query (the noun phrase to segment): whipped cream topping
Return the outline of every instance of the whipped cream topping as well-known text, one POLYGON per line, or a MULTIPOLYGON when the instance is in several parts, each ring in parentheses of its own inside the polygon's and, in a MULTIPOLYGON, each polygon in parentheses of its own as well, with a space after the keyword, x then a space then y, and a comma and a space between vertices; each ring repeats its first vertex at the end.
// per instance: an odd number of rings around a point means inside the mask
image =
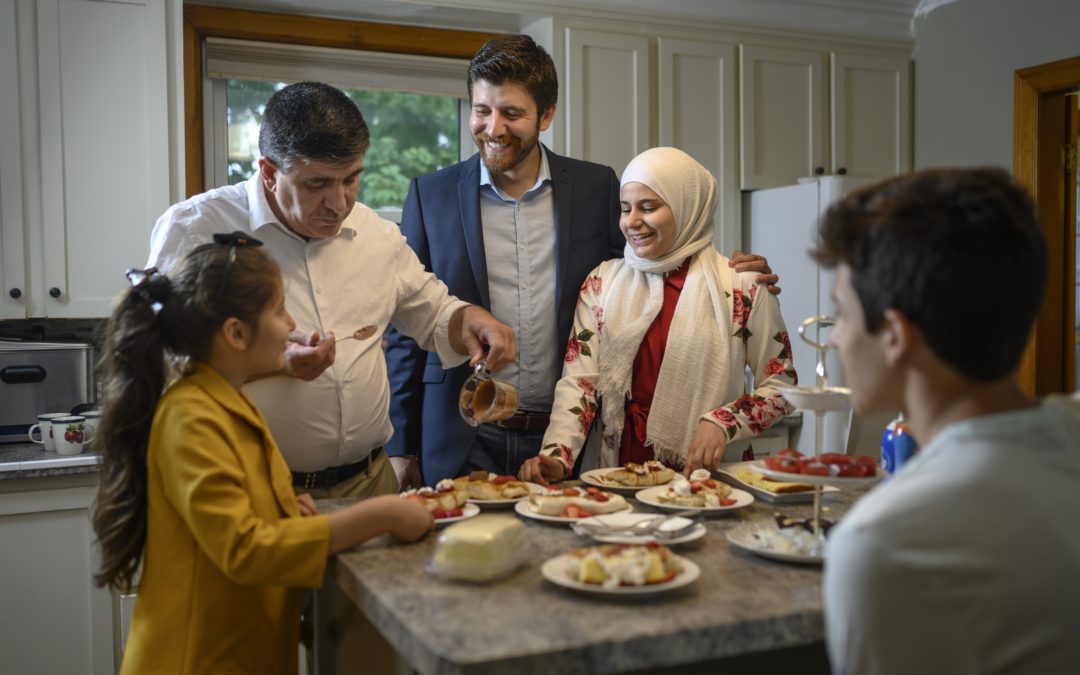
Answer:
POLYGON ((454 482, 449 479, 441 479, 436 485, 436 491, 444 491, 454 489, 454 482))
POLYGON ((698 481, 702 481, 707 480, 711 478, 711 473, 708 469, 700 468, 691 473, 690 480, 698 481))
POLYGON ((690 483, 683 476, 678 476, 672 484, 669 489, 673 491, 677 496, 687 497, 692 495, 692 489, 690 483))

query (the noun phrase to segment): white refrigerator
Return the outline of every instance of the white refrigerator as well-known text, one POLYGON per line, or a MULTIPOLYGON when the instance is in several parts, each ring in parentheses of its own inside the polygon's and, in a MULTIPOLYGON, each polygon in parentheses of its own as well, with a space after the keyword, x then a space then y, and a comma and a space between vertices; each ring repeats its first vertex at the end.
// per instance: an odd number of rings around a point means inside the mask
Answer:
MULTIPOLYGON (((767 257, 771 267, 780 277, 781 294, 779 298, 783 317, 790 336, 795 366, 801 385, 814 386, 816 381, 815 367, 817 358, 815 349, 798 337, 798 329, 805 318, 820 315, 833 316, 834 306, 831 297, 833 273, 817 265, 807 252, 815 246, 818 221, 830 205, 851 191, 876 181, 842 177, 802 179, 795 185, 743 193, 743 250, 767 257)), ((862 419, 840 411, 826 413, 823 420, 823 452, 856 452, 872 454, 879 449, 881 432, 891 415, 862 419)), ((817 421, 814 412, 803 413, 801 430, 792 434, 792 447, 806 454, 813 454, 817 421)), ((829 385, 843 385, 845 381, 835 350, 827 350, 826 372, 829 385)), ((806 332, 817 341, 824 342, 828 340, 828 329, 817 330, 811 326, 806 332)))

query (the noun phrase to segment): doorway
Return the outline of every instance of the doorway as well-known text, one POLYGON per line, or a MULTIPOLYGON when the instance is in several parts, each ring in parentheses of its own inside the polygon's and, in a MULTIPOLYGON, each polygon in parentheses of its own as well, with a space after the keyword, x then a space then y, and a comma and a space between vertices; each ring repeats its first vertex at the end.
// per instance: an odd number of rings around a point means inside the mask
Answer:
POLYGON ((1077 293, 1080 276, 1077 261, 1080 244, 1077 225, 1077 200, 1079 187, 1077 179, 1077 147, 1080 142, 1080 56, 1015 71, 1014 172, 1016 180, 1031 191, 1048 244, 1049 256, 1047 293, 1019 370, 1019 379, 1025 390, 1034 395, 1074 391, 1080 379, 1080 348, 1078 344, 1080 308, 1077 293))

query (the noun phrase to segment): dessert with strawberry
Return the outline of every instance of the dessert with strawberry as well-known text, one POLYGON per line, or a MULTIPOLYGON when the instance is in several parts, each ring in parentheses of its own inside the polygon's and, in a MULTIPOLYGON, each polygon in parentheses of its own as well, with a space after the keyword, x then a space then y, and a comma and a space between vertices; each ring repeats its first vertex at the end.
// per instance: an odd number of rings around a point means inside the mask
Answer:
POLYGON ((677 477, 667 490, 656 497, 663 504, 703 508, 713 508, 734 505, 737 500, 730 498, 731 490, 730 486, 711 477, 711 473, 706 469, 698 469, 691 473, 689 480, 681 476, 677 477))
POLYGON ((579 488, 574 487, 564 488, 551 487, 531 496, 531 502, 537 514, 568 518, 579 518, 625 510, 629 506, 623 496, 602 491, 595 487, 579 488))
POLYGON ((455 486, 454 481, 448 479, 440 480, 434 488, 427 486, 416 489, 411 489, 400 493, 399 498, 416 501, 427 507, 435 519, 440 519, 463 516, 462 506, 468 501, 468 495, 466 491, 455 486))

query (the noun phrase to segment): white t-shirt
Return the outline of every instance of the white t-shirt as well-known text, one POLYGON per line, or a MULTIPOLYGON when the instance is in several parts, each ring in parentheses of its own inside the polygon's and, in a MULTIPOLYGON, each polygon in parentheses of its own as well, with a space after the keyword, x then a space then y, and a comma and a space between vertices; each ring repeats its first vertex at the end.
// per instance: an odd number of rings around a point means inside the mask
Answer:
POLYGON ((947 427, 898 473, 858 502, 829 538, 824 583, 828 650, 835 673, 867 675, 1064 674, 1080 671, 1080 402, 1054 397, 1035 408, 969 419, 947 427))
POLYGON ((166 272, 197 245, 212 241, 212 234, 237 230, 250 232, 265 244, 264 250, 281 266, 287 307, 301 332, 330 331, 342 338, 365 326, 375 326, 375 333, 367 339, 341 341, 336 347, 336 362, 311 383, 280 375, 245 385, 245 391, 261 410, 291 470, 309 472, 358 461, 390 439, 392 429, 388 414, 389 387, 381 337, 389 322, 428 350, 437 351, 445 368, 458 365, 467 359, 453 351, 448 340, 449 318, 456 309, 468 305, 450 295, 442 282, 426 271, 394 223, 384 220, 362 203, 356 203, 336 237, 305 240, 279 223, 271 210, 257 174, 245 183, 215 189, 173 206, 155 223, 148 264, 166 272))

